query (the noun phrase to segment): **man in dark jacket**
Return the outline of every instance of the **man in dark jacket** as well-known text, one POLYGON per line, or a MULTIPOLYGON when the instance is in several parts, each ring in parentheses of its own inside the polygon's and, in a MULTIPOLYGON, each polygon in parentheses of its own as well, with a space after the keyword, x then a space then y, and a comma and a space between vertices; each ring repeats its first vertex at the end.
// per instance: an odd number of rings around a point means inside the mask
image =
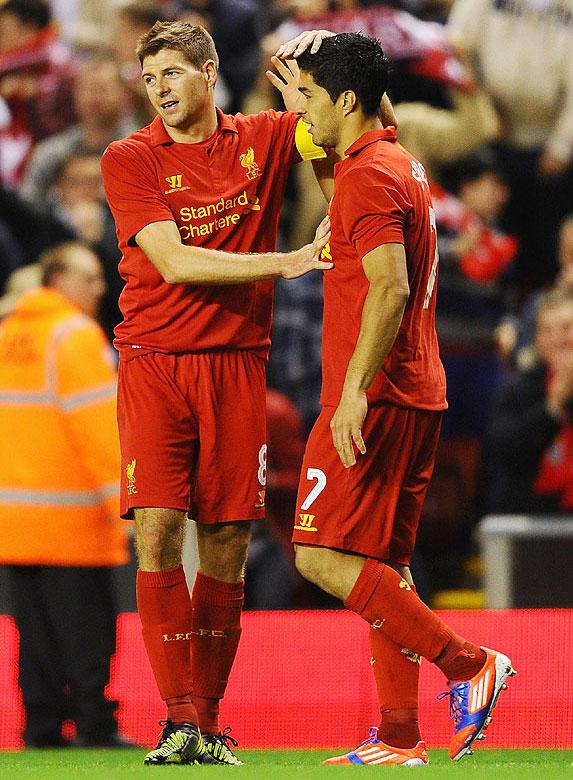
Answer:
POLYGON ((573 511, 573 295, 555 290, 547 294, 538 311, 536 325, 535 344, 538 360, 535 366, 529 370, 517 371, 509 376, 499 392, 490 421, 488 436, 490 454, 488 464, 491 470, 491 483, 488 508, 490 512, 505 513, 525 512, 532 513, 556 513, 573 511))

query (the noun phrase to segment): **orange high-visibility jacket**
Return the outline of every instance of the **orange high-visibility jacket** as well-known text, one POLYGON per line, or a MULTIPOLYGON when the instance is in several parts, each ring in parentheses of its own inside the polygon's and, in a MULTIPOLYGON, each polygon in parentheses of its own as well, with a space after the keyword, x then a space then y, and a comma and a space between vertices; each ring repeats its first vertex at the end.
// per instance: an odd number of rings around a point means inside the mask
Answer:
POLYGON ((116 377, 111 349, 97 323, 83 314, 58 292, 47 287, 24 294, 14 311, 0 323, 0 564, 104 566, 122 564, 128 560, 125 525, 119 518, 119 487, 120 459, 115 407, 116 377))

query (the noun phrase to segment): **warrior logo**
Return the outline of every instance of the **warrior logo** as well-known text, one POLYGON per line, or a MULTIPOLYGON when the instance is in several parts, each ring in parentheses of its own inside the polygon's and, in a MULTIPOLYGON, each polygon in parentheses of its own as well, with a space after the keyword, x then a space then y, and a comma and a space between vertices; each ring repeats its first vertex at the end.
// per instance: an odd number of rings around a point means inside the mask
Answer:
POLYGON ((174 192, 189 190, 191 188, 188 186, 184 186, 182 183, 183 174, 178 174, 165 177, 166 181, 170 188, 163 193, 166 194, 170 194, 174 192))
POLYGON ((299 513, 299 523, 294 526, 296 530, 302 530, 310 532, 316 532, 318 529, 312 526, 315 516, 314 514, 299 513))

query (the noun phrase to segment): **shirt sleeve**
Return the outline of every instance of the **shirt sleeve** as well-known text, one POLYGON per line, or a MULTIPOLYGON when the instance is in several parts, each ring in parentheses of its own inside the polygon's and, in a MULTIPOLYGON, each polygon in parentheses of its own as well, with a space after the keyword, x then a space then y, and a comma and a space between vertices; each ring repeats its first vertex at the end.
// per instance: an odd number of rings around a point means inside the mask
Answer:
POLYGON ((120 245, 135 245, 134 238, 139 231, 150 223, 161 221, 174 221, 174 216, 160 190, 158 185, 156 172, 151 162, 147 160, 145 154, 137 154, 137 150, 124 146, 113 144, 104 152, 101 163, 104 186, 107 200, 115 220, 120 245))
POLYGON ((345 237, 355 248, 361 258, 379 246, 388 243, 404 244, 404 226, 406 215, 404 200, 404 194, 400 192, 399 183, 389 174, 376 168, 365 171, 353 171, 350 181, 342 189, 340 209, 345 237))

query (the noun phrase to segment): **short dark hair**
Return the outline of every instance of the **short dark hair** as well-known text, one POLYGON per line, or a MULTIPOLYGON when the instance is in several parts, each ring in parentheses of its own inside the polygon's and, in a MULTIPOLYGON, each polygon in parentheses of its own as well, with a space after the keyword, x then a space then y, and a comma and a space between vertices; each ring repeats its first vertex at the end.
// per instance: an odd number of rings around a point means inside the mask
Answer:
POLYGON ((8 0, 0 4, 0 14, 10 13, 16 16, 23 24, 27 24, 35 27, 38 29, 44 29, 50 24, 52 19, 51 6, 47 0, 8 0))
POLYGON ((502 182, 507 185, 507 180, 496 152, 490 147, 484 147, 459 159, 455 163, 443 167, 442 174, 443 182, 448 189, 457 194, 466 184, 470 184, 480 179, 487 174, 495 175, 502 182))
POLYGON ((297 58, 300 69, 312 75, 316 84, 324 88, 334 104, 343 91, 352 90, 356 95, 366 116, 374 116, 379 112, 381 99, 388 86, 389 63, 378 40, 365 36, 360 33, 342 33, 323 40, 317 53, 312 54, 307 50, 297 58))
POLYGON ((179 21, 172 22, 156 22, 147 34, 141 37, 138 43, 136 52, 141 65, 147 56, 153 56, 163 49, 169 49, 180 51, 195 68, 200 69, 207 60, 213 60, 218 67, 218 57, 213 39, 206 29, 199 25, 194 25, 179 21))

